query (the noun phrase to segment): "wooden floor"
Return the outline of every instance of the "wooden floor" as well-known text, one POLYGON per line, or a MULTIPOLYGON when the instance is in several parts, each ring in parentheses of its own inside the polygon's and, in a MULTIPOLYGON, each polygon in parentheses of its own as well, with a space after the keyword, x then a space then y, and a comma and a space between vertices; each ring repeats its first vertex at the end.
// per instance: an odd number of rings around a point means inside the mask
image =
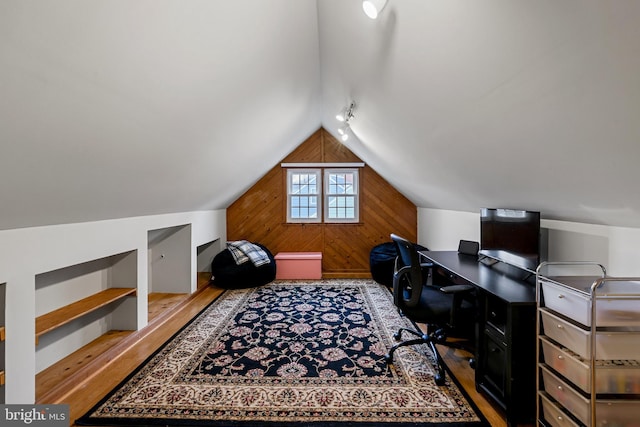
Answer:
POLYGON ((472 355, 466 351, 449 347, 438 346, 438 351, 455 377, 486 418, 492 427, 506 427, 504 412, 496 406, 482 394, 476 391, 474 378, 475 372, 469 365, 469 360, 472 355))
MULTIPOLYGON (((70 417, 73 421, 85 413, 185 324, 222 293, 221 289, 210 286, 199 286, 199 291, 192 295, 179 297, 171 296, 165 299, 158 295, 153 304, 163 309, 154 311, 154 321, 141 331, 124 333, 116 332, 107 335, 86 348, 82 354, 75 355, 66 363, 56 364, 49 372, 38 374, 36 403, 66 403, 70 405, 70 417)), ((458 381, 485 416, 492 427, 506 427, 504 414, 480 393, 476 392, 474 384, 474 372, 469 365, 468 361, 470 354, 462 350, 445 347, 440 347, 440 353, 458 381)), ((205 284, 206 280, 201 276, 200 282, 205 284)))

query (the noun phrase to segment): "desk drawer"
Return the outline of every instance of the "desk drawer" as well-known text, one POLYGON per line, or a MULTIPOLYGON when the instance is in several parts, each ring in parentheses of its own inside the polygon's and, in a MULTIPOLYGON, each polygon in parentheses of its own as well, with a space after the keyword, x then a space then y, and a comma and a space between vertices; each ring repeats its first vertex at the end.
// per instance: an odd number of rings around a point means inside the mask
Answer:
POLYGON ((486 315, 486 321, 487 325, 495 329, 503 335, 505 336, 508 322, 508 305, 503 301, 491 295, 487 295, 485 305, 486 315))
POLYGON ((490 329, 485 329, 484 334, 481 354, 482 354, 480 362, 481 366, 479 368, 482 373, 482 381, 489 387, 491 391, 502 399, 504 399, 506 390, 507 378, 507 369, 508 363, 506 346, 501 337, 490 329))
POLYGON ((439 286, 454 285, 470 285, 471 283, 456 274, 441 267, 436 267, 435 269, 434 280, 436 280, 435 284, 439 286))

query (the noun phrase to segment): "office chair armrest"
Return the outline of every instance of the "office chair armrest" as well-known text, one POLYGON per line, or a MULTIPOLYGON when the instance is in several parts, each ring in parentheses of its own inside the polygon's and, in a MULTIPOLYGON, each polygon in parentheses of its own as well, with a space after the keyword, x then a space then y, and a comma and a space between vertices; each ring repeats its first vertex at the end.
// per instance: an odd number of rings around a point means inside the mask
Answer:
POLYGON ((445 286, 440 288, 440 289, 443 293, 452 294, 463 292, 468 292, 473 290, 475 286, 471 285, 452 285, 450 286, 445 286))

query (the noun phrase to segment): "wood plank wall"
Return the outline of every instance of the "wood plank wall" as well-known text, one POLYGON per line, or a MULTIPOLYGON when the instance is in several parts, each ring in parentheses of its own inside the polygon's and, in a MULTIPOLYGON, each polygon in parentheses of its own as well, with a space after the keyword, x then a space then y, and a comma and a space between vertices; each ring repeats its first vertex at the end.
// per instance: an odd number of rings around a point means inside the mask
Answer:
MULTIPOLYGON (((417 207, 395 189, 370 167, 365 165, 360 171, 360 222, 356 224, 286 224, 286 170, 278 164, 227 209, 227 237, 229 241, 243 239, 264 244, 275 256, 278 252, 319 251, 323 253, 323 278, 370 278, 369 253, 374 246, 390 240, 389 235, 393 232, 413 241, 417 239, 417 207)), ((295 163, 322 162, 358 162, 362 161, 326 131, 321 128, 281 161, 295 163)))

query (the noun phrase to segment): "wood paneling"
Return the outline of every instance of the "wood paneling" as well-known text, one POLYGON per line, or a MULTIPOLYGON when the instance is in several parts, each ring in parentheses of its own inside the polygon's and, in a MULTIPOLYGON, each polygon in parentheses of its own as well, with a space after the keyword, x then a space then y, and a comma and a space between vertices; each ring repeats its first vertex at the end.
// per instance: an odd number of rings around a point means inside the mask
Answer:
MULTIPOLYGON (((264 244, 271 252, 318 251, 323 252, 323 277, 369 277, 369 253, 375 245, 389 241, 389 233, 395 233, 415 242, 417 236, 417 207, 368 166, 360 169, 360 222, 356 224, 286 224, 286 170, 277 164, 251 188, 227 209, 227 240, 247 240, 264 244)), ((323 129, 319 129, 285 158, 282 162, 362 162, 359 158, 323 129)))

